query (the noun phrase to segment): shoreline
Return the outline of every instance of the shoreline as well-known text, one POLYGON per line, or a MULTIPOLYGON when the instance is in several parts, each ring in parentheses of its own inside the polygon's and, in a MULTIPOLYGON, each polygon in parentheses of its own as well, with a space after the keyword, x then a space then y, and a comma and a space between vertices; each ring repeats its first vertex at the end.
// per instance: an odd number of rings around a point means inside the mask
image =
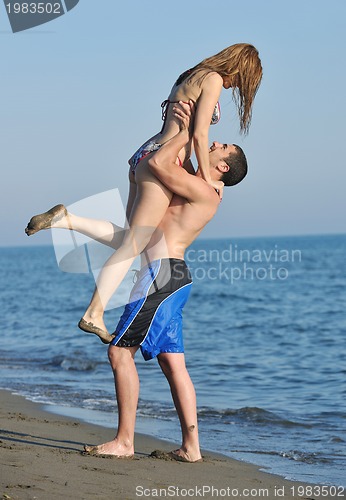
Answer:
MULTIPOLYGON (((57 415, 42 409, 42 405, 26 400, 23 396, 13 395, 10 391, 0 390, 1 402, 0 418, 2 430, 0 436, 1 458, 0 480, 2 499, 57 499, 66 498, 83 499, 91 497, 102 499, 118 498, 127 499, 164 497, 213 498, 258 497, 295 499, 318 496, 310 494, 306 483, 289 481, 270 473, 260 471, 259 467, 208 451, 202 451, 204 462, 197 464, 189 464, 150 457, 151 451, 158 450, 169 452, 178 445, 136 432, 135 442, 136 451, 134 460, 123 460, 85 455, 81 454, 84 444, 98 444, 111 440, 115 430, 68 417, 57 415), (247 494, 252 490, 252 495, 247 494)), ((323 495, 323 498, 341 498, 331 492, 331 496, 323 495)), ((316 490, 317 485, 309 485, 316 490)))

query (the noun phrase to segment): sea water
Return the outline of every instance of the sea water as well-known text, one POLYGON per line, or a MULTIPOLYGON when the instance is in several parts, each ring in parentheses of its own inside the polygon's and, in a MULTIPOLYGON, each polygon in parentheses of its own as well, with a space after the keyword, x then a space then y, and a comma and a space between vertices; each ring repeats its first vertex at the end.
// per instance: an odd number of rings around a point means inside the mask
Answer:
MULTIPOLYGON (((324 236, 199 240, 189 249, 186 256, 194 281, 192 292, 184 311, 184 337, 187 366, 196 388, 201 447, 265 467, 269 471, 291 479, 331 485, 345 485, 346 359, 346 268, 345 261, 346 235, 324 236)), ((62 272, 58 267, 53 247, 0 247, 0 290, 2 318, 2 341, 0 351, 0 386, 38 402, 46 403, 51 410, 111 427, 116 425, 116 407, 112 374, 107 359, 107 348, 94 336, 83 333, 76 326, 90 299, 94 284, 93 275, 62 272)), ((167 383, 155 360, 144 362, 138 352, 137 363, 141 383, 136 430, 164 439, 180 442, 180 430, 167 383)), ((110 331, 115 328, 122 308, 106 311, 106 323, 110 331)))

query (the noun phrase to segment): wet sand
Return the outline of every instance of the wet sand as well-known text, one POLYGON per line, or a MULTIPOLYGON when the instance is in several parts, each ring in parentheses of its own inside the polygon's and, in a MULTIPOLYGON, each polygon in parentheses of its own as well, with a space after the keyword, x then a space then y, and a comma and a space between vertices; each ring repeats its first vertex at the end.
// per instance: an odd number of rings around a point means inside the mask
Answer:
POLYGON ((176 449, 178 445, 137 434, 135 442, 136 452, 133 461, 82 455, 83 444, 98 444, 111 440, 114 436, 113 430, 52 414, 42 410, 40 405, 28 401, 7 391, 0 390, 1 405, 0 414, 1 425, 0 438, 0 493, 3 499, 40 499, 44 500, 67 499, 109 499, 166 498, 268 498, 272 500, 279 498, 298 499, 314 497, 308 494, 298 494, 297 487, 303 483, 287 481, 277 476, 262 472, 255 466, 208 452, 203 452, 204 462, 193 464, 181 463, 169 460, 150 457, 151 452, 158 450, 166 452, 176 449))

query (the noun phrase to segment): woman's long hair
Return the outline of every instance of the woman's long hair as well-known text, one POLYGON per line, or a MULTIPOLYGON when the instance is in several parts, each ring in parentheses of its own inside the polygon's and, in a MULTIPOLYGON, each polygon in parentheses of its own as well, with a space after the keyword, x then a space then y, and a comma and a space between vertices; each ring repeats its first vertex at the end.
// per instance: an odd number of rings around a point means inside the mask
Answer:
POLYGON ((229 76, 234 78, 232 83, 233 93, 233 97, 237 107, 240 121, 240 131, 245 134, 248 133, 251 121, 253 101, 260 85, 262 77, 262 66, 257 49, 252 45, 244 43, 239 43, 226 48, 215 55, 205 59, 189 70, 184 72, 177 80, 176 85, 178 85, 185 80, 190 81, 192 77, 198 71, 203 71, 202 75, 197 81, 201 84, 206 75, 211 72, 216 72, 223 77, 229 76))

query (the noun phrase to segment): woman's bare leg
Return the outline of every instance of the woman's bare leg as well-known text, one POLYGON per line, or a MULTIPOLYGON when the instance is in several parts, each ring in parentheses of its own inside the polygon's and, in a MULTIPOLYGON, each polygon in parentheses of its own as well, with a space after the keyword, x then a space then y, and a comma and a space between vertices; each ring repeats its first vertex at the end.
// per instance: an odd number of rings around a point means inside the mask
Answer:
POLYGON ((132 210, 129 223, 130 227, 125 234, 123 242, 120 248, 108 259, 99 275, 91 301, 82 319, 86 322, 100 329, 107 331, 103 319, 104 310, 111 297, 125 276, 136 256, 140 254, 145 248, 149 242, 154 232, 161 221, 171 201, 172 194, 149 170, 146 159, 143 159, 136 170, 137 194, 132 210))
MULTIPOLYGON (((122 243, 127 230, 115 225, 108 221, 92 219, 84 217, 80 217, 68 212, 64 205, 57 205, 46 212, 33 217, 27 225, 26 232, 29 236, 41 230, 48 229, 64 229, 76 231, 112 248, 116 249, 120 247, 122 243)), ((81 329, 89 333, 93 333, 99 336, 102 341, 107 344, 111 342, 113 338, 107 331, 105 325, 101 323, 101 328, 97 328, 94 324, 90 324, 82 319, 79 324, 81 329)))
POLYGON ((108 221, 82 217, 73 214, 69 212, 67 216, 54 225, 52 225, 52 228, 70 229, 89 237, 94 240, 106 245, 112 248, 117 249, 120 245, 123 238, 124 229, 108 221))
POLYGON ((116 456, 120 458, 131 457, 134 453, 134 434, 139 392, 139 380, 137 371, 134 360, 135 354, 139 346, 127 348, 119 347, 111 345, 108 351, 109 360, 114 374, 115 388, 118 407, 118 426, 117 433, 113 441, 97 446, 86 446, 85 451, 92 454, 104 454, 116 456))
POLYGON ((185 365, 185 358, 183 353, 162 353, 158 355, 158 361, 163 372, 169 383, 174 404, 178 414, 181 426, 182 434, 182 444, 180 448, 172 453, 175 455, 190 462, 194 462, 202 459, 199 446, 197 417, 196 398, 194 387, 185 365))
POLYGON ((112 248, 118 248, 123 240, 124 229, 108 221, 100 220, 77 216, 68 211, 63 205, 59 205, 46 212, 32 217, 25 230, 29 236, 42 230, 51 229, 63 229, 76 231, 112 248))
MULTIPOLYGON (((64 205, 58 205, 45 213, 32 217, 25 230, 29 236, 43 229, 52 229, 50 228, 72 230, 78 232, 112 248, 116 249, 120 247, 124 236, 124 228, 116 225, 108 221, 82 217, 75 215, 68 211, 64 205)), ((127 208, 127 213, 131 211, 136 195, 136 185, 131 177, 127 208)))

